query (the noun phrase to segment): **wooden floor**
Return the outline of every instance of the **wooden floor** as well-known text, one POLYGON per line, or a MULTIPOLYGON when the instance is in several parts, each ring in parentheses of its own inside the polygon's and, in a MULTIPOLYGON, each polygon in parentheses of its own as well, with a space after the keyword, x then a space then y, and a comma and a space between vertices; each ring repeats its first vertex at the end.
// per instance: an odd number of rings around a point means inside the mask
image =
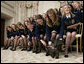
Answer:
POLYGON ((32 53, 32 51, 29 52, 25 51, 21 51, 19 48, 15 51, 11 51, 10 49, 6 50, 2 50, 2 47, 1 49, 1 63, 83 63, 83 53, 80 53, 79 51, 79 55, 77 58, 76 52, 73 51, 72 53, 69 53, 69 58, 64 58, 64 53, 60 53, 60 58, 58 59, 53 58, 50 56, 45 56, 45 52, 43 52, 38 54, 32 53))

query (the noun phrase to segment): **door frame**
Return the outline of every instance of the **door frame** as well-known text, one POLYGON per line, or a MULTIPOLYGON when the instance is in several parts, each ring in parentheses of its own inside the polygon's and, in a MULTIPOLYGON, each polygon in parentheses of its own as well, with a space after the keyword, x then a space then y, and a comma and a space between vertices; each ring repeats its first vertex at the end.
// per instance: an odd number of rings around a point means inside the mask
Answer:
POLYGON ((5 29, 4 31, 5 27, 5 19, 1 19, 1 47, 4 46, 4 33, 5 29))

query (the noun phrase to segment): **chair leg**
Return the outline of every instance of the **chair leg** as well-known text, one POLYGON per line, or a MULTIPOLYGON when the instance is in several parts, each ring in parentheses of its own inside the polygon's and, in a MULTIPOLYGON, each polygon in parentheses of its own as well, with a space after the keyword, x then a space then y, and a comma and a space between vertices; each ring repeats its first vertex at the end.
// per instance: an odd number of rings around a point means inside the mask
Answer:
POLYGON ((82 38, 80 36, 80 52, 82 52, 82 38))
POLYGON ((76 42, 77 50, 77 57, 78 55, 78 38, 76 38, 76 42))
POLYGON ((71 53, 72 51, 72 44, 71 47, 70 46, 71 49, 71 53))

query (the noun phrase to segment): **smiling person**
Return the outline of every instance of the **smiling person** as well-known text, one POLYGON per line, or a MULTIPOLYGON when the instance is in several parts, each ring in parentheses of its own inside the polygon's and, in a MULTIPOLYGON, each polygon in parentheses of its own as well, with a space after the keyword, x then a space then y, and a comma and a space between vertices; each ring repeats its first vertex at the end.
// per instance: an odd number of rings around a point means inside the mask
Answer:
POLYGON ((33 43, 35 48, 37 49, 35 49, 32 51, 37 53, 41 52, 41 42, 44 46, 45 48, 46 46, 46 41, 45 43, 46 38, 45 40, 46 36, 45 35, 46 31, 46 27, 44 17, 43 19, 42 15, 38 14, 37 16, 36 14, 36 21, 35 32, 37 43, 33 43), (38 46, 39 47, 37 47, 37 46, 38 46))
POLYGON ((13 30, 12 35, 13 33, 14 41, 12 44, 12 48, 11 46, 10 50, 15 51, 16 50, 17 42, 19 38, 19 34, 17 25, 16 24, 12 24, 11 26, 13 30))
POLYGON ((27 51, 31 51, 32 49, 32 45, 34 41, 35 43, 34 38, 35 40, 35 35, 34 26, 34 22, 32 21, 25 21, 24 23, 25 27, 27 40, 27 46, 28 44, 27 49, 27 51))
POLYGON ((23 48, 21 51, 28 49, 27 48, 26 39, 25 34, 25 30, 23 24, 20 22, 18 22, 17 24, 19 31, 18 29, 19 33, 19 38, 17 44, 17 45, 22 44, 23 48))
POLYGON ((72 5, 74 9, 72 13, 75 14, 76 17, 78 18, 79 22, 83 22, 83 11, 81 7, 82 7, 80 3, 78 2, 73 2, 73 4, 72 5))
POLYGON ((60 39, 62 39, 64 32, 65 29, 66 31, 66 36, 65 49, 65 56, 63 57, 68 57, 68 49, 70 45, 70 48, 72 43, 75 39, 77 28, 77 26, 81 23, 77 23, 79 22, 75 16, 75 15, 71 13, 71 9, 69 5, 66 5, 63 7, 64 11, 64 15, 62 17, 62 22, 60 32, 60 39))
POLYGON ((4 46, 3 50, 8 49, 8 47, 9 47, 11 42, 13 42, 14 38, 12 32, 13 31, 11 27, 9 26, 8 25, 6 29, 7 33, 7 38, 4 44, 4 46))

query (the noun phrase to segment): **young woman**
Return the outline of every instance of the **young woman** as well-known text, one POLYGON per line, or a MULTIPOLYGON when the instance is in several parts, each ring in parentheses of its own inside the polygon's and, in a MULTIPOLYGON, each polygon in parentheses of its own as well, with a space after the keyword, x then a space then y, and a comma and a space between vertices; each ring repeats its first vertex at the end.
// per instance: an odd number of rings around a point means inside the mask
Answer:
POLYGON ((27 46, 27 51, 31 51, 32 47, 32 37, 33 39, 35 35, 34 34, 34 27, 33 29, 34 25, 32 21, 25 21, 24 23, 26 32, 27 42, 28 48, 27 46))
POLYGON ((83 22, 83 10, 81 8, 81 4, 78 2, 74 2, 73 5, 72 5, 74 9, 72 13, 75 14, 75 15, 79 21, 79 22, 83 22))
POLYGON ((43 13, 42 16, 44 19, 45 21, 47 17, 47 14, 45 13, 43 13))
POLYGON ((46 43, 42 41, 45 40, 45 33, 46 33, 46 25, 45 25, 45 22, 43 18, 42 15, 39 14, 39 15, 36 16, 36 26, 35 26, 35 35, 37 40, 37 43, 36 42, 33 43, 33 48, 34 48, 33 52, 35 52, 38 53, 41 52, 41 42, 43 45, 46 46, 46 43), (38 48, 37 45, 38 45, 38 48), (35 48, 34 47, 35 47, 35 48))
POLYGON ((17 43, 19 46, 19 43, 21 43, 23 47, 22 51, 27 49, 26 39, 25 34, 25 30, 21 22, 18 22, 17 25, 19 29, 18 32, 19 30, 19 38, 17 43))
POLYGON ((46 25, 46 37, 48 44, 48 45, 52 45, 52 43, 56 38, 56 41, 59 37, 60 26, 60 22, 59 18, 53 9, 49 9, 47 12, 47 16, 46 25))
POLYGON ((36 21, 35 17, 30 17, 30 21, 34 23, 34 25, 36 25, 36 21), (34 19, 35 19, 35 20, 34 21, 34 19))
POLYGON ((11 26, 13 30, 12 35, 13 33, 14 41, 12 44, 12 48, 11 46, 10 50, 15 51, 16 50, 17 42, 19 38, 19 34, 17 25, 16 24, 12 24, 11 26))
POLYGON ((6 48, 7 50, 11 42, 13 42, 14 38, 12 32, 12 28, 9 26, 8 25, 6 29, 7 33, 7 38, 4 44, 4 49, 3 47, 4 51, 6 48))
POLYGON ((61 27, 60 32, 60 40, 63 40, 61 38, 63 37, 64 31, 65 29, 66 31, 66 36, 65 49, 65 57, 68 57, 68 49, 70 44, 70 48, 72 43, 75 39, 75 38, 77 27, 79 24, 77 19, 74 14, 71 13, 71 9, 69 5, 65 5, 63 8, 64 8, 64 15, 63 15, 61 27), (78 24, 77 25, 77 23, 78 23, 78 24))

